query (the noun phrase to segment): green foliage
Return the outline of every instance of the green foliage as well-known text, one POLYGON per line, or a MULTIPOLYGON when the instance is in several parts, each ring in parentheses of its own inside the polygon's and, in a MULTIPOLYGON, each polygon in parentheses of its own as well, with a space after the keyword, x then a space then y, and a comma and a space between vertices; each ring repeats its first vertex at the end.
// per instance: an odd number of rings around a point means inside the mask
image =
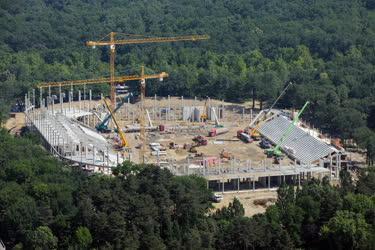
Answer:
POLYGON ((35 231, 29 232, 27 236, 29 243, 32 249, 36 249, 40 250, 45 249, 57 249, 57 244, 58 240, 53 234, 51 230, 48 226, 41 226, 37 228, 36 227, 35 231))
POLYGON ((374 195, 375 191, 375 167, 369 167, 366 169, 361 170, 359 176, 357 186, 357 192, 360 193, 368 195, 374 195))
POLYGON ((367 244, 370 237, 369 225, 365 221, 363 215, 347 211, 338 211, 336 215, 332 218, 330 220, 327 225, 322 226, 322 231, 323 237, 328 238, 332 249, 365 249, 369 247, 367 244))
POLYGON ((232 200, 234 201, 229 203, 228 207, 224 207, 216 211, 215 215, 214 217, 221 220, 227 220, 232 219, 236 217, 243 217, 244 215, 244 209, 242 205, 238 199, 236 198, 235 198, 232 200))
POLYGON ((81 249, 88 249, 92 243, 93 240, 90 232, 88 228, 84 227, 78 227, 75 233, 75 240, 78 248, 81 249))

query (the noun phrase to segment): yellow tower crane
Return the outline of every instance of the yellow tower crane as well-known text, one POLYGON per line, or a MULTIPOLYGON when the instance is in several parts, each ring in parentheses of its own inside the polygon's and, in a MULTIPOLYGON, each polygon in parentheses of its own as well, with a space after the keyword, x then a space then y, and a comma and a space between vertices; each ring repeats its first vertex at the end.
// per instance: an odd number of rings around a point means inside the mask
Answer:
POLYGON ((113 82, 115 83, 122 82, 137 80, 154 79, 162 79, 169 76, 166 72, 160 72, 162 73, 147 75, 138 75, 120 76, 113 78, 99 78, 95 79, 75 80, 71 80, 55 82, 44 82, 37 84, 38 89, 39 88, 54 87, 60 87, 80 85, 99 84, 107 84, 113 82))
POLYGON ((155 43, 173 42, 184 41, 194 41, 205 40, 209 39, 209 35, 193 35, 185 36, 163 37, 147 37, 139 35, 126 34, 122 33, 111 32, 105 36, 101 39, 97 41, 87 41, 86 44, 87 46, 95 48, 97 46, 110 46, 110 69, 111 99, 112 107, 116 107, 116 91, 114 83, 116 78, 115 75, 115 65, 116 45, 125 45, 136 44, 155 43), (129 39, 116 40, 116 35, 123 35, 133 37, 129 39), (109 40, 110 41, 106 40, 109 36, 109 40))

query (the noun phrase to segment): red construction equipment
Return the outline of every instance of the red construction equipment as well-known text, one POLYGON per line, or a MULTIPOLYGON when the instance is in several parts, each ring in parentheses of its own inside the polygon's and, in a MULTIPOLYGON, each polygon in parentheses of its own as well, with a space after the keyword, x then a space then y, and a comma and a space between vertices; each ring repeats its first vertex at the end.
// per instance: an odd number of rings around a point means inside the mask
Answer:
POLYGON ((230 130, 227 128, 212 128, 210 131, 208 136, 210 137, 214 137, 221 134, 227 133, 230 130))
POLYGON ((206 138, 202 136, 199 135, 199 136, 194 137, 193 140, 196 144, 195 146, 204 146, 208 144, 208 142, 206 138))

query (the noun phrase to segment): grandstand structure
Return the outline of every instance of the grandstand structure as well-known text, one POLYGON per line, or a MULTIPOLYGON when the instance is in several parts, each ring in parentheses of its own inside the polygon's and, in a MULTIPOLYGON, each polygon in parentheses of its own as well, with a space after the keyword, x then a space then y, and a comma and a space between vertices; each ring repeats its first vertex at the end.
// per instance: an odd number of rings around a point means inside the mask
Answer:
MULTIPOLYGON (((326 167, 331 170, 332 177, 338 177, 338 173, 346 162, 346 153, 343 151, 336 148, 310 133, 309 129, 304 129, 297 124, 294 128, 291 133, 281 144, 281 148, 288 157, 297 161, 298 164, 315 165, 322 167, 326 167)), ((279 112, 275 114, 264 123, 259 129, 262 136, 266 138, 275 145, 280 141, 284 133, 292 122, 287 116, 279 112)))

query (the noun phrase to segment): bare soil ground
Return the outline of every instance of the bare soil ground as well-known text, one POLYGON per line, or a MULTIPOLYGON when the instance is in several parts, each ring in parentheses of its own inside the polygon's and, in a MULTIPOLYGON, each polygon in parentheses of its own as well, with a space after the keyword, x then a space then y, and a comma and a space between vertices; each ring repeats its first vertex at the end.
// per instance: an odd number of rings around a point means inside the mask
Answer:
POLYGON ((265 212, 267 208, 275 202, 277 198, 277 192, 272 190, 270 191, 243 192, 235 193, 224 193, 223 197, 224 199, 219 203, 213 203, 215 210, 229 205, 229 203, 233 201, 234 198, 237 198, 242 204, 245 210, 245 216, 251 217, 256 214, 263 213, 265 212), (263 205, 255 205, 260 202, 263 205))
POLYGON ((4 128, 8 130, 11 134, 16 134, 20 133, 21 129, 25 126, 25 118, 24 113, 12 113, 11 112, 10 117, 6 122, 4 126, 4 128))

